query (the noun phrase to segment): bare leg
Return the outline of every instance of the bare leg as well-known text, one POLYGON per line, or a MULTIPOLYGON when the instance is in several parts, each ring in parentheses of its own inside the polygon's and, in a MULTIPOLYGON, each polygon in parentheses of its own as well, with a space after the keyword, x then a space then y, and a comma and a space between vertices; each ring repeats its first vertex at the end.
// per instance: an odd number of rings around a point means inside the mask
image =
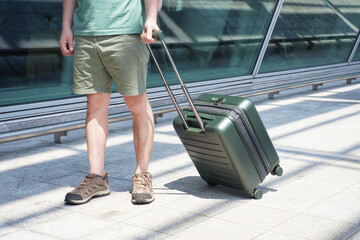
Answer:
POLYGON ((149 164, 150 156, 152 151, 154 134, 154 122, 152 110, 147 97, 146 93, 135 96, 124 96, 125 101, 132 115, 133 119, 133 124, 134 144, 136 155, 136 159, 137 163, 135 172, 138 173, 143 172, 147 172, 149 164))
POLYGON ((87 142, 88 156, 90 168, 90 173, 97 174, 103 176, 104 174, 104 165, 105 157, 106 143, 108 132, 108 108, 110 101, 111 97, 110 93, 97 93, 93 94, 87 94, 87 106, 86 129, 86 136, 87 142))

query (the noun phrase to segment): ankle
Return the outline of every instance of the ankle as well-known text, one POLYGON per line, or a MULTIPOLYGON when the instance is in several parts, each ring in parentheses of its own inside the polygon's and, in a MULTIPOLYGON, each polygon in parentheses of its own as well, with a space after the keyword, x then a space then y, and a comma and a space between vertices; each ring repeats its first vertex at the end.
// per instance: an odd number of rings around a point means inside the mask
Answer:
POLYGON ((106 176, 105 172, 97 171, 91 171, 88 173, 97 175, 103 178, 105 178, 105 174, 106 176))
POLYGON ((137 174, 144 173, 148 172, 148 169, 146 168, 136 168, 135 172, 133 173, 137 174))

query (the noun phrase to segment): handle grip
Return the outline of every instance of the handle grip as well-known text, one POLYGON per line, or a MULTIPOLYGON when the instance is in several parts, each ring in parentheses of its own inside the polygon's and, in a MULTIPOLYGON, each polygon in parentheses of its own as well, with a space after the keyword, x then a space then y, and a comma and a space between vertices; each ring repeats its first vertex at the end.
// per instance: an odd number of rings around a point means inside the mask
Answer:
POLYGON ((153 31, 152 33, 152 37, 158 41, 164 40, 164 35, 162 31, 160 30, 156 31, 153 31))

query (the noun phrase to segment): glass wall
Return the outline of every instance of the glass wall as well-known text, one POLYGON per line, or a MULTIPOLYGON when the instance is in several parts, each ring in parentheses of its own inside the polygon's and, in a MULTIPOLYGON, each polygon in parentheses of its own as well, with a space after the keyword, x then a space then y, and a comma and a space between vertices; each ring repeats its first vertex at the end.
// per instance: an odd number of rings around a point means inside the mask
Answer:
MULTIPOLYGON (((182 0, 163 0, 163 10, 159 13, 159 23, 165 34, 171 52, 185 82, 202 81, 250 74, 259 52, 274 9, 276 0, 218 0, 204 1, 182 0)), ((47 1, 31 0, 1 0, 0 17, 0 106, 5 105, 63 98, 72 97, 72 57, 63 57, 57 45, 61 29, 62 0, 47 1)), ((176 82, 173 74, 169 74, 170 68, 165 59, 164 52, 158 43, 153 46, 156 55, 170 82, 176 82)), ((154 65, 150 61, 148 87, 161 86, 162 84, 154 65)), ((115 84, 112 90, 116 91, 115 84)))
POLYGON ((258 73, 263 73, 311 67, 341 63, 346 63, 351 52, 353 45, 358 33, 360 24, 360 15, 359 11, 360 5, 360 0, 285 0, 282 8, 260 69, 258 73))
POLYGON ((58 46, 58 41, 61 29, 62 13, 62 0, 42 1, 4 0, 0 2, 0 106, 18 103, 25 103, 44 100, 63 98, 72 96, 72 58, 64 57, 61 53, 58 46))
MULTIPOLYGON (((183 76, 185 82, 190 82, 222 78, 246 75, 251 74, 258 55, 273 13, 277 1, 273 0, 209 0, 205 1, 201 0, 196 1, 192 0, 164 0, 163 5, 163 9, 159 16, 160 26, 164 32, 171 52, 177 65, 183 76)), ((164 60, 164 54, 159 45, 156 51, 159 58, 165 67, 165 72, 171 72, 164 60)), ((156 76, 151 75, 150 86, 157 86, 161 85, 160 79, 156 76)), ((176 81, 174 74, 169 74, 168 78, 171 82, 176 81)), ((151 72, 157 73, 155 68, 151 68, 151 72)))
MULTIPOLYGON (((242 76, 246 76, 250 79, 278 0, 163 0, 163 7, 159 15, 159 25, 165 34, 169 49, 185 82, 200 82, 217 79, 242 76)), ((72 93, 72 73, 73 57, 63 57, 57 45, 61 30, 62 8, 62 0, 0 0, 0 106, 76 97, 72 93)), ((360 21, 360 0, 285 0, 259 72, 264 73, 339 63, 346 63, 359 31, 360 21)), ((178 83, 160 44, 153 44, 154 51, 170 83, 178 83)), ((148 88, 162 86, 162 82, 152 61, 150 61, 148 75, 148 88)), ((359 49, 354 57, 354 61, 360 61, 359 49)), ((112 90, 116 91, 115 84, 112 90)))

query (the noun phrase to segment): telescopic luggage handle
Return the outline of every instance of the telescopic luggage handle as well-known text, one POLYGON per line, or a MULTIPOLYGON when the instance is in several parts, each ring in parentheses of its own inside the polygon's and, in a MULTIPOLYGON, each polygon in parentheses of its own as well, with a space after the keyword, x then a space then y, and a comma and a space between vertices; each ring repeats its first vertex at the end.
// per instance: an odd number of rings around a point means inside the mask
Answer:
MULTIPOLYGON (((164 35, 162 31, 154 31, 153 34, 153 38, 154 38, 161 42, 164 48, 165 52, 180 83, 181 87, 192 110, 202 131, 205 132, 205 130, 203 122, 197 111, 191 98, 180 76, 173 60, 169 52, 165 42, 164 39, 164 35)), ((166 89, 184 125, 187 130, 189 127, 188 123, 186 121, 176 100, 163 74, 154 54, 149 44, 146 44, 147 47, 150 53, 159 72, 166 89)))

